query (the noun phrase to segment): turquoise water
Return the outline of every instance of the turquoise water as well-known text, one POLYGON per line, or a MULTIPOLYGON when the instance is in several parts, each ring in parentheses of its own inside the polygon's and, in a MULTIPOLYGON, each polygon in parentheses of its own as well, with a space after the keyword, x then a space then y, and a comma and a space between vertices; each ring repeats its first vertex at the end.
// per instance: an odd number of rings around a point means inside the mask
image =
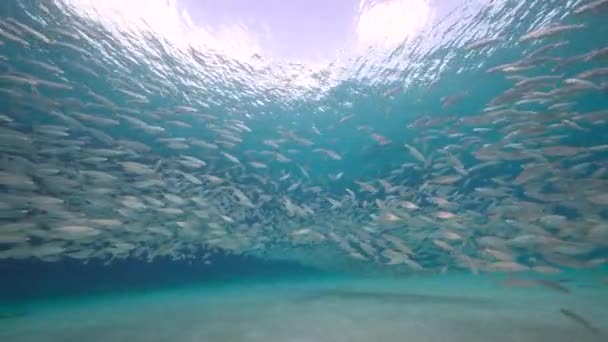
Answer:
POLYGON ((593 278, 586 274, 572 274, 583 279, 566 282, 573 292, 570 296, 540 289, 502 288, 492 279, 453 274, 424 278, 403 279, 334 277, 319 277, 307 279, 232 283, 217 287, 196 286, 143 293, 120 294, 82 299, 42 302, 22 308, 24 315, 2 323, 2 340, 21 341, 75 341, 84 339, 94 341, 121 340, 146 341, 359 341, 373 340, 464 341, 532 341, 543 339, 554 341, 602 341, 602 337, 593 335, 562 316, 555 308, 566 307, 585 313, 598 329, 608 329, 604 320, 606 303, 605 286, 595 286, 593 278))
MULTIPOLYGON (((118 1, 12 1, 0 3, 0 339, 10 341, 509 341, 603 341, 608 335, 608 273, 608 134, 608 1, 412 1, 433 13, 397 38, 383 39, 346 49, 326 60, 284 59, 250 46, 236 35, 231 45, 184 21, 177 2, 153 1, 134 9, 118 1)), ((393 2, 362 2, 362 18, 380 4, 393 2)))

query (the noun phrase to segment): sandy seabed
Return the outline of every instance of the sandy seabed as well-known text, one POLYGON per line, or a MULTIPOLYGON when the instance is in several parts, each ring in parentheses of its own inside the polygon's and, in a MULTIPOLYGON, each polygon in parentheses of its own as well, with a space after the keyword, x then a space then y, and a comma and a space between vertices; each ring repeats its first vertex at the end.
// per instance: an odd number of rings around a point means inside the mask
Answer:
POLYGON ((571 289, 571 293, 563 293, 545 288, 509 288, 497 285, 495 276, 442 275, 396 279, 359 279, 351 278, 308 280, 295 280, 217 285, 76 299, 49 301, 25 304, 0 318, 0 341, 22 342, 61 341, 126 341, 131 342, 172 341, 235 341, 285 342, 394 341, 608 341, 608 284, 590 278, 576 281, 562 278, 562 283, 571 289), (601 334, 594 334, 587 328, 562 314, 562 308, 576 312, 599 330, 601 334))

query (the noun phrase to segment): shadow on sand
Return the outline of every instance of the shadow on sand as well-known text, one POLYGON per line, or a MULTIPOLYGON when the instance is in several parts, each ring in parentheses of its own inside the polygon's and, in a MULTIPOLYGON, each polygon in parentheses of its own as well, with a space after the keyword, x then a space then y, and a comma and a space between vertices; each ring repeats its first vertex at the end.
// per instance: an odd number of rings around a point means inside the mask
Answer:
POLYGON ((486 298, 482 298, 459 296, 449 296, 422 294, 394 292, 374 291, 343 290, 339 289, 329 289, 313 292, 297 298, 300 300, 319 300, 333 298, 343 300, 370 300, 388 303, 426 304, 457 304, 473 306, 494 306, 498 303, 494 300, 486 298))

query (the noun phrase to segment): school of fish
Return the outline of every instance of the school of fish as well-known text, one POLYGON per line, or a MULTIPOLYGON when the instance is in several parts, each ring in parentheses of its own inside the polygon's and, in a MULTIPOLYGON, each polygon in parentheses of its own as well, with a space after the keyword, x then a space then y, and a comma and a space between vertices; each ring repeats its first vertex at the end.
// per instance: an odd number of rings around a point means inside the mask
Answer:
MULTIPOLYGON (((260 125, 252 114, 211 112, 205 95, 169 98, 179 91, 166 79, 169 73, 187 74, 189 70, 167 65, 166 70, 146 69, 157 80, 137 75, 145 63, 123 65, 98 51, 121 52, 107 40, 93 38, 83 22, 68 31, 52 20, 19 20, 9 17, 0 18, 0 96, 3 110, 0 114, 0 259, 37 259, 54 262, 65 258, 107 261, 128 258, 151 260, 162 257, 207 262, 211 251, 299 261, 306 264, 400 269, 404 272, 440 272, 455 268, 472 272, 535 272, 542 275, 558 274, 562 268, 592 268, 607 264, 608 244, 608 135, 600 136, 602 143, 587 144, 585 137, 608 128, 608 108, 580 112, 582 100, 608 97, 608 45, 570 57, 559 54, 570 42, 564 37, 589 28, 586 19, 607 14, 608 1, 584 1, 561 22, 548 23, 515 38, 531 47, 519 59, 487 68, 487 73, 503 75, 510 87, 492 97, 481 112, 452 115, 452 109, 464 102, 478 99, 472 90, 437 99, 445 113, 412 117, 402 125, 403 136, 383 136, 372 127, 356 125, 356 115, 347 111, 328 126, 321 122, 291 127, 260 125), (399 165, 374 178, 355 177, 344 161, 361 152, 356 141, 331 137, 336 127, 352 136, 367 138, 381 154, 383 147, 399 151, 399 165)), ((478 52, 513 37, 491 37, 469 42, 463 49, 478 52)), ((399 86, 382 93, 387 102, 405 91, 399 86)), ((557 284, 542 281, 538 284, 564 292, 557 284)), ((192 60, 201 61, 201 55, 191 50, 192 60)))

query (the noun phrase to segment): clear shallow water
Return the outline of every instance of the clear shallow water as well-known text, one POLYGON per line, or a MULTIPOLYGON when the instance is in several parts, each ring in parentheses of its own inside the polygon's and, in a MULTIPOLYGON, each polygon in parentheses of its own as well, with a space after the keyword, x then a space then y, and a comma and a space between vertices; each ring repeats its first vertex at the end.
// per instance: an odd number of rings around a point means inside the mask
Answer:
POLYGON ((408 11, 383 10, 374 2, 363 2, 354 17, 366 18, 407 12, 416 15, 406 31, 398 25, 379 32, 354 20, 352 31, 335 50, 314 60, 280 56, 239 26, 216 33, 203 23, 188 23, 178 2, 71 1, 7 1, 0 4, 0 149, 0 272, 0 337, 4 340, 171 340, 250 341, 464 340, 469 341, 602 340, 606 304, 606 261, 608 257, 608 134, 606 5, 582 12, 591 1, 417 1, 408 11))
POLYGON ((414 340, 419 341, 602 341, 606 336, 595 336, 561 314, 558 308, 568 308, 584 314, 598 329, 606 331, 606 286, 592 286, 595 274, 568 274, 563 277, 580 278, 566 283, 574 291, 570 295, 538 289, 507 289, 496 286, 495 279, 454 274, 450 275, 401 279, 336 277, 317 277, 313 279, 284 279, 271 282, 246 282, 225 284, 222 288, 201 286, 75 300, 33 304, 24 308, 29 313, 22 317, 3 319, 0 323, 0 338, 9 341, 106 341, 110 340, 155 341, 365 341, 371 340, 392 341, 414 340))

